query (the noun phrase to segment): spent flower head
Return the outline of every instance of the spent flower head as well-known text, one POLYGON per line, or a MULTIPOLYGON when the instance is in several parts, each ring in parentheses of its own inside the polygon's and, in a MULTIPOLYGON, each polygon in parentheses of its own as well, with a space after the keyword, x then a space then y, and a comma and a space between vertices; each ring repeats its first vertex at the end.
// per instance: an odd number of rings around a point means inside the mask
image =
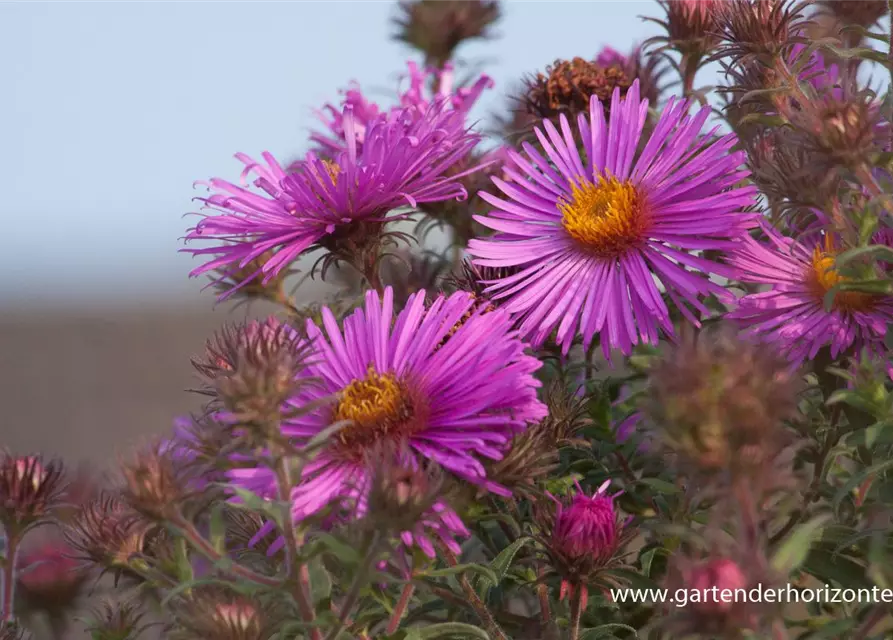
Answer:
POLYGON ((96 605, 90 609, 90 615, 85 621, 87 630, 93 640, 136 640, 153 625, 145 620, 145 615, 142 604, 137 597, 123 600, 103 599, 96 605))
POLYGON ((257 599, 232 592, 220 587, 199 587, 176 600, 171 606, 174 618, 172 637, 178 640, 204 640, 210 638, 217 640, 268 640, 278 633, 277 623, 281 621, 277 609, 257 599))

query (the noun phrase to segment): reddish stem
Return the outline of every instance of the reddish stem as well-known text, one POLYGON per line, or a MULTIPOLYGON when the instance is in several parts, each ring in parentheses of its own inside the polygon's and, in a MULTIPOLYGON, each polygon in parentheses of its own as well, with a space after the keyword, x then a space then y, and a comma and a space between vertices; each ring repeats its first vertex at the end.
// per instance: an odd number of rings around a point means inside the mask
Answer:
POLYGON ((387 635, 393 634, 398 630, 401 621, 410 602, 414 592, 415 588, 411 582, 404 586, 399 599, 393 611, 386 630, 387 635))
POLYGON ((5 560, 4 558, 2 580, 0 580, 0 615, 0 621, 6 623, 14 621, 14 613, 13 609, 15 589, 15 580, 18 542, 15 536, 7 535, 6 540, 5 560))

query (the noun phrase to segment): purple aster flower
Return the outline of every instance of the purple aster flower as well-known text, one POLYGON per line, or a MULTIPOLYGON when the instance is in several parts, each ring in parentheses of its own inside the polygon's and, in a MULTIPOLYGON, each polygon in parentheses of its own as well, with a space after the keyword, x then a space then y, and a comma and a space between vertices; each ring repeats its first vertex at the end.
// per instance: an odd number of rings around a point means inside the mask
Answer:
POLYGON ((462 87, 454 90, 454 68, 452 63, 447 62, 441 70, 433 67, 422 69, 414 62, 408 62, 410 89, 400 94, 400 103, 404 106, 416 106, 423 112, 435 104, 446 103, 453 109, 467 114, 479 98, 483 91, 493 87, 493 81, 488 75, 482 75, 471 87, 462 87), (432 96, 426 97, 427 89, 432 77, 436 79, 437 90, 432 96))
POLYGON ((328 103, 317 114, 326 127, 326 133, 314 132, 310 138, 318 144, 322 155, 330 156, 346 149, 346 133, 343 108, 350 106, 353 110, 355 131, 358 148, 365 143, 366 131, 375 119, 385 112, 392 113, 406 107, 416 107, 416 113, 421 117, 434 106, 467 114, 485 89, 493 87, 493 80, 484 74, 471 86, 454 89, 454 69, 451 63, 446 63, 441 71, 432 67, 422 69, 410 60, 407 64, 408 70, 409 88, 405 91, 398 91, 399 105, 384 111, 376 104, 365 97, 357 83, 352 83, 349 89, 343 92, 345 96, 340 108, 328 103), (432 76, 437 79, 437 91, 432 96, 427 89, 432 76))
POLYGON ((602 67, 615 66, 626 67, 629 63, 629 58, 615 49, 609 46, 604 46, 596 57, 595 62, 602 67))
POLYGON ((313 132, 310 137, 313 141, 319 145, 320 155, 332 156, 346 149, 345 107, 350 107, 353 118, 353 130, 358 147, 362 146, 365 140, 366 130, 381 113, 379 106, 365 97, 358 84, 354 82, 347 90, 343 91, 344 97, 340 108, 328 103, 320 110, 315 113, 326 127, 327 133, 313 132))
MULTIPOLYGON (((546 415, 546 408, 535 396, 540 384, 532 375, 542 364, 527 354, 506 312, 477 308, 474 297, 464 292, 438 298, 426 308, 424 291, 411 295, 404 309, 394 319, 393 292, 387 287, 382 301, 376 292, 367 292, 365 306, 344 319, 342 329, 329 309, 322 309, 322 326, 307 322, 307 336, 319 353, 305 374, 322 382, 318 385, 304 388, 291 402, 296 407, 306 406, 332 394, 339 394, 339 403, 284 422, 281 432, 298 443, 307 441, 335 422, 350 421, 303 471, 302 481, 292 493, 292 514, 297 522, 332 504, 342 503, 357 518, 365 513, 371 480, 366 453, 386 443, 404 443, 409 453, 408 466, 427 459, 459 477, 493 491, 506 492, 487 479, 481 458, 500 460, 512 437, 546 415)), ((460 519, 444 504, 436 505, 420 526, 403 534, 404 542, 415 543, 430 556, 434 551, 426 531, 434 530, 440 538, 464 534, 460 519)), ((273 479, 269 469, 231 470, 231 480, 262 495, 270 495, 273 479)))
MULTIPOLYGON (((759 243, 748 236, 733 255, 732 261, 739 271, 741 281, 770 286, 769 290, 744 296, 729 316, 748 328, 747 332, 771 343, 796 366, 813 357, 824 347, 830 347, 832 358, 854 349, 866 348, 877 355, 885 352, 883 340, 889 323, 893 322, 893 298, 852 291, 840 291, 834 296, 831 309, 826 309, 824 299, 829 290, 846 279, 835 269, 835 260, 839 250, 832 234, 806 236, 800 241, 786 237, 765 223, 762 228, 768 238, 768 243, 759 243)), ((884 241, 885 235, 877 235, 877 241, 884 241)))
POLYGON ((698 324, 688 305, 705 314, 709 312, 699 297, 712 294, 728 299, 728 293, 704 274, 733 275, 730 269, 691 252, 732 249, 755 223, 755 214, 742 211, 753 202, 755 188, 737 186, 749 173, 741 168, 745 155, 730 150, 737 143, 734 135, 719 136, 699 134, 711 111, 707 106, 692 117, 687 115, 689 103, 670 100, 637 159, 636 155, 649 103, 640 99, 638 81, 631 86, 624 100, 616 89, 610 106, 610 122, 606 122, 603 105, 596 99, 591 100, 589 118, 578 116, 579 138, 575 139, 565 117, 560 118, 561 133, 549 122, 535 132, 547 158, 527 142, 522 145, 527 158, 512 150, 511 184, 494 177, 493 182, 505 195, 504 199, 487 193, 480 194, 495 210, 476 220, 499 233, 495 237, 471 240, 468 251, 482 267, 518 267, 517 274, 492 282, 488 290, 492 298, 518 317, 522 334, 539 346, 557 329, 556 340, 567 353, 576 335, 581 334, 586 348, 599 332, 606 357, 614 347, 628 355, 637 342, 657 343, 659 330, 672 334, 673 328, 659 285, 687 319, 698 324), (579 139, 585 151, 585 162, 576 150, 579 139))
POLYGON ((366 224, 357 235, 375 239, 390 212, 402 206, 468 197, 460 179, 477 168, 462 172, 450 171, 481 139, 466 129, 462 113, 441 108, 431 109, 421 116, 416 108, 401 109, 375 119, 367 129, 361 150, 356 145, 355 119, 349 106, 343 113, 348 147, 329 162, 310 152, 295 172, 287 173, 269 153, 263 153, 264 163, 258 163, 242 153, 235 156, 246 165, 242 178, 252 173, 257 176, 253 183, 259 192, 216 178, 207 183, 213 194, 201 200, 217 214, 208 214, 186 235, 187 240, 216 240, 212 247, 185 250, 193 254, 214 256, 190 275, 217 272, 219 284, 256 259, 264 259, 255 272, 221 297, 225 298, 239 288, 261 276, 266 283, 308 250, 319 247, 331 249, 332 243, 358 230, 358 225, 366 224))

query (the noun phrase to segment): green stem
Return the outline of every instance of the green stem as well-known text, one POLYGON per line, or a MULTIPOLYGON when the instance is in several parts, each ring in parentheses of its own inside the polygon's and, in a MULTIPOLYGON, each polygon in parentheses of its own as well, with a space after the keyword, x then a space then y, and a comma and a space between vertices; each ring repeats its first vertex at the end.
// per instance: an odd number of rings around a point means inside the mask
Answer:
POLYGON ((580 585, 575 585, 574 594, 571 601, 570 626, 569 631, 569 640, 578 640, 580 632, 580 627, 583 607, 582 606, 582 596, 584 587, 580 585))
POLYGON ((363 546, 365 555, 363 563, 355 574, 351 585, 340 608, 339 621, 326 636, 326 640, 335 640, 348 623, 349 617, 357 602, 363 587, 367 585, 369 576, 375 566, 381 542, 380 532, 374 531, 367 539, 363 546))
POLYGON ((416 587, 410 582, 404 585, 402 592, 389 620, 385 633, 388 635, 392 635, 398 630, 399 626, 413 595, 416 587))

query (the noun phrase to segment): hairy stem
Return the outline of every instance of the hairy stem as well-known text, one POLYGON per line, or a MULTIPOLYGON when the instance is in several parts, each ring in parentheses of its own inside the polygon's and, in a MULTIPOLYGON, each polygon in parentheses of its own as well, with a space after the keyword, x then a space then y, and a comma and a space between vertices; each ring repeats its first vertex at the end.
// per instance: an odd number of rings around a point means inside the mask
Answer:
POLYGON ((385 633, 388 635, 394 634, 398 629, 402 619, 411 600, 415 590, 415 586, 411 583, 407 583, 403 588, 402 592, 389 620, 385 633))
POLYGON ((335 640, 348 623, 349 617, 357 602, 363 587, 368 583, 368 579, 377 559, 381 543, 381 534, 376 531, 368 536, 363 547, 364 558, 363 562, 356 572, 351 585, 340 608, 339 621, 326 636, 326 640, 335 640))
POLYGON ((580 632, 580 626, 583 609, 583 590, 587 587, 577 585, 574 591, 571 601, 569 636, 569 640, 578 640, 580 632))
MULTIPOLYGON (((298 562, 299 553, 297 546, 297 538, 291 513, 289 507, 293 484, 290 474, 288 460, 282 456, 278 456, 275 461, 278 500, 285 505, 283 517, 283 535, 285 540, 286 566, 287 578, 294 581, 293 596, 298 606, 302 619, 307 623, 313 623, 315 619, 315 610, 312 602, 309 570, 305 564, 298 562)), ((310 632, 312 640, 319 640, 321 633, 318 629, 312 628, 310 632)))
MULTIPOLYGON (((509 640, 507 635, 502 631, 492 614, 476 592, 465 574, 458 575, 458 580, 468 599, 470 605, 480 619, 487 633, 495 640, 509 640)), ((445 548, 444 553, 447 563, 451 566, 455 566, 459 563, 454 553, 445 548)))

